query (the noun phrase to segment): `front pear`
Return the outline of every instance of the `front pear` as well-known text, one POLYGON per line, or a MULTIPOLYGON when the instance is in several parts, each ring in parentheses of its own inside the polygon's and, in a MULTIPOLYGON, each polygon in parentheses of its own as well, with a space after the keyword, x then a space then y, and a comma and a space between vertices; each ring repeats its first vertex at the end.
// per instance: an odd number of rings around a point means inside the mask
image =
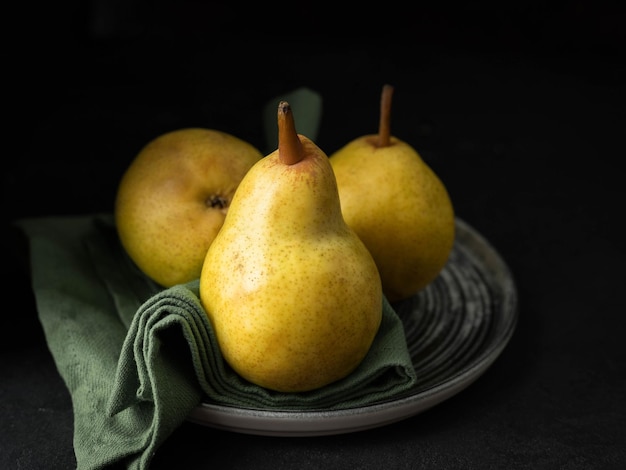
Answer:
POLYGON ((345 377, 359 365, 369 350, 382 319, 382 285, 375 262, 364 244, 343 219, 335 177, 327 155, 308 138, 296 133, 292 111, 288 103, 282 100, 278 108, 279 145, 277 150, 263 158, 251 168, 239 185, 222 228, 208 250, 200 278, 200 299, 211 323, 224 358, 236 372, 249 381, 266 388, 284 392, 303 392, 319 388, 345 377))

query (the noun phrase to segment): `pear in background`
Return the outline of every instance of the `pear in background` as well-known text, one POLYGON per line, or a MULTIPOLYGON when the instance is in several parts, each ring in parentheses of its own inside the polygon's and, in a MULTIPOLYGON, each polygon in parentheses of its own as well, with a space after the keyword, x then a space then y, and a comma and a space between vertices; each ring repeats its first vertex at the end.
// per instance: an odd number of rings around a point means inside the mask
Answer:
POLYGON ((370 348, 382 319, 382 286, 376 266, 368 250, 342 217, 335 178, 327 155, 311 140, 296 131, 293 115, 288 102, 282 100, 278 107, 278 148, 253 166, 240 183, 222 228, 207 252, 200 279, 199 293, 202 304, 211 322, 224 358, 240 376, 265 388, 286 392, 301 392, 319 388, 347 376, 359 365, 370 348))
POLYGON ((420 291, 436 278, 447 262, 455 239, 455 216, 452 203, 446 188, 443 183, 412 146, 390 134, 391 102, 393 87, 385 84, 382 91, 379 127, 379 134, 364 135, 353 140, 329 157, 336 176, 343 215, 346 221, 355 231, 369 249, 378 267, 382 281, 384 294, 391 302, 405 299, 420 291))
POLYGON ((237 137, 219 130, 199 128, 184 128, 160 135, 141 149, 124 173, 118 186, 114 209, 115 222, 120 240, 126 252, 142 272, 157 283, 165 287, 181 284, 199 278, 207 250, 220 229, 236 189, 244 175, 263 155, 257 148, 237 137))

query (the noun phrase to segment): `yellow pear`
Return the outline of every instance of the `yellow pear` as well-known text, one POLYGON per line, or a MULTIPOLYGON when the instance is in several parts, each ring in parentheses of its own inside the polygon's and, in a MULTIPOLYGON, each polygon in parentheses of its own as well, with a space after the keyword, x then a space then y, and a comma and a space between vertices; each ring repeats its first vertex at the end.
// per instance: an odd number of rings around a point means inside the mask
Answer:
POLYGON ((353 140, 332 154, 329 158, 336 176, 343 216, 367 246, 376 262, 381 276, 384 294, 391 302, 405 299, 419 292, 436 278, 447 262, 455 240, 455 217, 453 205, 446 188, 440 179, 411 145, 390 134, 391 99, 393 90, 392 85, 384 85, 382 94, 378 134, 364 135, 353 140))
POLYGON ((199 278, 206 253, 222 225, 237 186, 250 168, 263 157, 262 153, 249 143, 228 133, 212 129, 198 128, 184 128, 160 135, 143 147, 123 174, 117 189, 114 210, 115 223, 121 243, 129 256, 143 273, 160 285, 168 287, 199 278))
POLYGON ((283 392, 301 392, 319 388, 345 377, 359 365, 369 350, 380 325, 382 314, 382 286, 376 266, 368 250, 342 217, 335 178, 327 156, 312 140, 296 132, 293 115, 289 103, 283 100, 278 105, 278 148, 255 164, 240 183, 222 228, 207 252, 200 279, 199 291, 201 302, 210 320, 224 358, 240 376, 262 387, 283 392))

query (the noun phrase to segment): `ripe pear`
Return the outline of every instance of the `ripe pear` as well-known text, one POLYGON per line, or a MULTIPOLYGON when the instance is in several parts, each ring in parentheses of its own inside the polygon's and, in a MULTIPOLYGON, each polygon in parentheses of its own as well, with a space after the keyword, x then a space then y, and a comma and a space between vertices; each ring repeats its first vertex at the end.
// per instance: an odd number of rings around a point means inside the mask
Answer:
POLYGON ((446 187, 437 175, 424 161, 418 152, 409 144, 390 134, 391 99, 393 90, 392 85, 384 85, 381 99, 379 134, 364 135, 353 140, 332 154, 329 158, 336 176, 343 216, 367 246, 376 262, 382 281, 384 294, 392 302, 406 299, 423 289, 437 277, 447 262, 455 240, 455 217, 453 205, 446 187))
POLYGON ((278 107, 278 149, 266 156, 251 168, 239 185, 222 228, 207 252, 200 279, 199 294, 225 359, 240 376, 257 385, 280 392, 301 392, 317 389, 347 376, 361 363, 373 342, 382 318, 382 286, 376 265, 368 250, 342 217, 335 178, 327 156, 312 140, 296 132, 293 115, 289 103, 283 100, 278 107))
POLYGON ((199 278, 206 253, 221 227, 236 189, 248 170, 263 157, 263 153, 251 144, 233 135, 215 129, 195 128, 184 128, 160 135, 143 147, 127 168, 118 185, 114 208, 115 223, 122 246, 140 270, 159 285, 169 287, 199 278))

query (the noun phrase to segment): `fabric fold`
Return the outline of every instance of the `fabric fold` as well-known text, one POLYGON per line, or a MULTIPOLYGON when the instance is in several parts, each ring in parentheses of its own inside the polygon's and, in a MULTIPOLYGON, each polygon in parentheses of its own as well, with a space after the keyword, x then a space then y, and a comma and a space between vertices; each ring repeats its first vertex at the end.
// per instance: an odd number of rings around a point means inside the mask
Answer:
POLYGON ((358 368, 346 378, 322 388, 302 393, 275 392, 248 382, 231 369, 222 357, 215 335, 199 300, 198 281, 176 286, 161 292, 150 299, 139 309, 128 332, 120 357, 110 411, 114 413, 138 399, 152 400, 155 382, 169 377, 174 371, 160 371, 153 366, 153 356, 159 354, 162 341, 159 334, 172 327, 181 336, 175 340, 177 344, 186 344, 190 357, 179 358, 179 362, 188 361, 194 368, 193 372, 206 400, 211 403, 227 406, 268 410, 328 410, 366 405, 398 394, 412 385, 414 378, 414 372, 406 348, 403 326, 388 302, 384 300, 383 317, 379 331, 369 352, 358 368))

